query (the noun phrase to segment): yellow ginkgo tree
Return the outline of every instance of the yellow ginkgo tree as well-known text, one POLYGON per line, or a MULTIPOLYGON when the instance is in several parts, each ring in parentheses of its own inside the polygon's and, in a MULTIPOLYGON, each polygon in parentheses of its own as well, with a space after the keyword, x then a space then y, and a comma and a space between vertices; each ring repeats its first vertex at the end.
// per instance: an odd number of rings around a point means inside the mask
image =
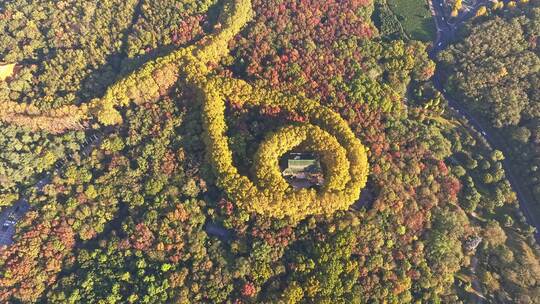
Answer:
POLYGON ((154 101, 164 94, 180 79, 188 86, 195 90, 197 98, 203 106, 203 117, 204 139, 211 164, 218 178, 218 184, 240 208, 267 216, 297 220, 313 214, 331 214, 337 210, 345 210, 359 198, 361 189, 365 186, 369 169, 365 148, 355 136, 347 123, 339 114, 313 100, 300 95, 287 94, 252 85, 242 80, 215 76, 208 63, 215 63, 229 52, 227 43, 252 19, 253 13, 250 0, 235 0, 226 3, 215 31, 198 44, 174 51, 169 54, 149 62, 109 87, 103 97, 94 99, 80 106, 68 106, 53 110, 42 111, 31 105, 22 105, 12 101, 0 101, 0 120, 37 129, 58 133, 66 130, 83 128, 88 120, 94 119, 103 125, 113 125, 122 123, 122 116, 118 109, 133 103, 137 104, 154 101), (249 108, 262 106, 277 107, 287 112, 294 113, 306 118, 306 122, 285 126, 269 135, 260 145, 254 160, 253 172, 254 180, 240 174, 233 163, 232 151, 229 146, 225 118, 225 102, 228 98, 249 108), (278 159, 285 153, 297 146, 301 146, 320 155, 327 179, 321 189, 292 189, 280 174, 278 159))

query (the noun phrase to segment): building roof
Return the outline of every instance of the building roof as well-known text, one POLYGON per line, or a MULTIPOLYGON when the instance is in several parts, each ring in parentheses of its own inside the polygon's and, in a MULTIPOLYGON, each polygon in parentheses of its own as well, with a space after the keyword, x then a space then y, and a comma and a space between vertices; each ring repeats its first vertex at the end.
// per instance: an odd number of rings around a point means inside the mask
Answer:
POLYGON ((288 167, 291 168, 299 168, 304 169, 311 166, 318 166, 318 164, 317 160, 313 159, 289 159, 288 162, 288 167))
POLYGON ((294 159, 288 159, 287 163, 287 167, 284 171, 283 173, 286 174, 295 174, 302 173, 310 171, 318 170, 320 169, 320 165, 317 159, 300 159, 296 158, 294 159))
POLYGON ((5 64, 1 62, 0 63, 0 81, 4 81, 5 80, 9 77, 11 77, 13 73, 15 68, 15 64, 5 64))

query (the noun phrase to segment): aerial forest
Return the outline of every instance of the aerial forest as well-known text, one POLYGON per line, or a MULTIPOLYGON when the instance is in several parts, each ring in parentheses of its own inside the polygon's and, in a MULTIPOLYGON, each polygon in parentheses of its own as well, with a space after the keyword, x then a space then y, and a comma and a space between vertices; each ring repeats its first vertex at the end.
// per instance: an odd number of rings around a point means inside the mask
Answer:
MULTIPOLYGON (((523 172, 519 179, 537 201, 540 196, 535 165, 538 96, 540 11, 535 0, 509 12, 480 17, 468 22, 450 46, 435 58, 429 56, 433 28, 423 28, 420 41, 405 33, 388 35, 378 21, 389 17, 388 4, 381 0, 131 0, 79 1, 12 0, 0 2, 0 185, 0 219, 8 218, 14 225, 0 231, 0 303, 476 303, 540 303, 540 251, 534 228, 524 215, 509 175, 523 172), (449 92, 497 131, 509 150, 496 149, 455 112, 431 81, 438 68, 449 92), (298 189, 281 172, 292 152, 305 152, 320 161, 324 183, 298 189), (518 159, 512 173, 504 169, 507 159, 518 159)), ((411 26, 422 27, 415 19, 411 26)))

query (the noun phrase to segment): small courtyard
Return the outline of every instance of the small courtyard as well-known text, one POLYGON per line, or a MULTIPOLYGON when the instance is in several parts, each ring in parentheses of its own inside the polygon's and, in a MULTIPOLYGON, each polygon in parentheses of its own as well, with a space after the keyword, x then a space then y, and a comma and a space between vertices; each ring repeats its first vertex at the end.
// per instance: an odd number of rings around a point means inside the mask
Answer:
POLYGON ((289 182, 294 189, 311 188, 321 187, 324 182, 324 177, 320 162, 317 156, 311 153, 297 152, 293 152, 286 154, 280 162, 283 177, 289 182))

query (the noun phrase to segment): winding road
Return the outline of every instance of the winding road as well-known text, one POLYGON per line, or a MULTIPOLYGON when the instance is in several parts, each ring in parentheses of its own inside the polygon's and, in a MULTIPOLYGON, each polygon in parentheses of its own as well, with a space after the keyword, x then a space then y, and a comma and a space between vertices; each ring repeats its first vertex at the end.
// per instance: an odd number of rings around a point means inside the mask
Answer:
MULTIPOLYGON (((474 16, 479 7, 488 3, 488 1, 482 0, 478 1, 472 9, 465 13, 460 14, 451 24, 448 19, 444 14, 444 0, 433 0, 430 4, 437 30, 437 36, 429 55, 435 61, 438 53, 446 48, 455 37, 456 32, 459 26, 465 21, 474 16)), ((446 93, 441 78, 441 70, 437 69, 432 79, 435 87, 444 97, 448 101, 448 105, 452 108, 463 118, 467 120, 472 127, 480 133, 490 146, 503 151, 504 149, 496 146, 493 134, 482 126, 480 122, 473 116, 461 105, 446 93)), ((512 188, 516 194, 519 203, 519 207, 530 225, 536 228, 535 236, 536 240, 540 242, 539 222, 534 216, 530 208, 520 184, 516 179, 511 170, 511 165, 509 160, 505 159, 502 162, 504 170, 512 188)))
MULTIPOLYGON (((430 5, 437 31, 436 39, 433 43, 433 47, 429 54, 432 60, 436 61, 437 54, 444 49, 454 40, 458 27, 465 21, 474 16, 479 7, 487 4, 487 0, 479 0, 469 12, 462 13, 450 23, 447 16, 445 18, 444 9, 444 0, 431 0, 430 5)), ((449 106, 454 109, 456 113, 466 120, 472 128, 479 132, 479 136, 481 136, 487 141, 490 146, 497 148, 492 136, 488 130, 484 129, 478 120, 473 116, 461 105, 450 96, 446 92, 441 79, 441 72, 438 67, 432 79, 435 88, 441 93, 448 102, 449 106)), ((512 173, 509 161, 505 158, 502 162, 505 173, 509 182, 516 195, 519 202, 519 207, 530 225, 536 227, 535 239, 540 242, 540 235, 538 231, 538 222, 529 209, 521 188, 512 173)), ((476 292, 476 303, 483 303, 486 299, 482 294, 482 289, 477 274, 478 258, 474 256, 471 262, 471 270, 474 277, 471 282, 473 288, 476 292)))

